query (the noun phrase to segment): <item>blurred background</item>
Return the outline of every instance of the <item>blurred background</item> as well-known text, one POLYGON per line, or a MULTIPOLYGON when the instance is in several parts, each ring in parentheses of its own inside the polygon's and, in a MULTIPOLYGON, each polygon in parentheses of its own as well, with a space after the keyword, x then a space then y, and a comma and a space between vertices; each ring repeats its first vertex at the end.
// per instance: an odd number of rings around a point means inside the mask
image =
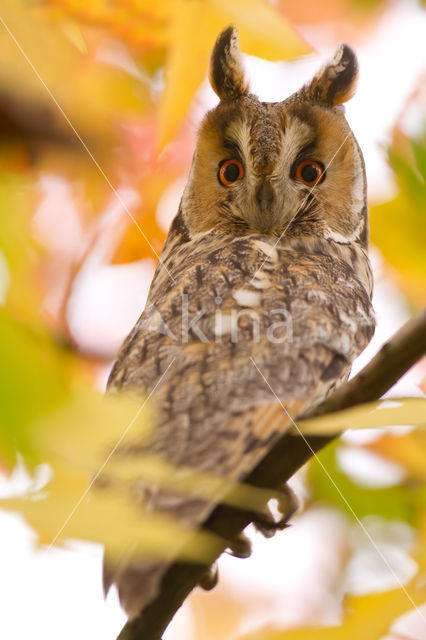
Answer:
MULTIPOLYGON (((220 29, 236 23, 252 89, 262 100, 281 101, 308 80, 341 40, 349 43, 359 56, 360 78, 357 94, 346 107, 347 118, 365 154, 371 216, 371 255, 375 276, 374 302, 378 324, 374 339, 356 364, 355 371, 368 361, 381 344, 426 302, 426 4, 418 0, 238 0, 91 0, 2 0, 0 12, 0 496, 9 497, 31 490, 33 506, 55 480, 44 423, 60 407, 62 419, 54 423, 58 433, 67 428, 67 408, 85 393, 103 391, 114 355, 142 311, 157 258, 186 182, 200 118, 218 102, 206 79, 208 57, 220 29)), ((164 636, 166 640, 254 640, 339 639, 426 640, 426 434, 403 425, 385 431, 349 433, 326 449, 291 481, 303 505, 291 528, 268 541, 250 531, 255 550, 250 560, 220 559, 220 584, 212 593, 193 592, 164 636)), ((68 540, 60 547, 49 547, 57 532, 54 522, 63 522, 79 497, 78 490, 65 500, 65 490, 33 530, 16 511, 0 510, 0 636, 12 640, 23 638, 113 640, 126 620, 113 590, 104 603, 101 586, 102 545, 68 540)), ((422 396, 426 390, 426 365, 424 360, 409 372, 388 395, 422 396)), ((92 428, 82 417, 81 428, 92 428)))

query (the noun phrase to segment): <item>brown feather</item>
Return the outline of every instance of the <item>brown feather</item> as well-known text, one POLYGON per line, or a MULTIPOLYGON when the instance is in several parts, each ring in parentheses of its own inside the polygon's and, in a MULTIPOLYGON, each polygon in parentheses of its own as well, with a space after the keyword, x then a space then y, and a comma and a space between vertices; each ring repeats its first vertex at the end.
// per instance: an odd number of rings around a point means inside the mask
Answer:
MULTIPOLYGON (((126 390, 147 395, 156 386, 154 398, 160 413, 150 437, 137 433, 131 446, 120 446, 114 455, 137 459, 142 453, 161 457, 171 466, 222 476, 235 483, 244 480, 291 424, 291 420, 320 401, 348 376, 352 362, 369 342, 375 328, 371 303, 372 276, 367 255, 368 225, 365 173, 361 151, 342 113, 332 107, 350 96, 356 76, 356 58, 346 46, 340 49, 331 63, 322 69, 308 86, 281 103, 265 104, 247 93, 234 29, 221 33, 212 56, 211 81, 222 102, 202 122, 189 180, 155 273, 145 311, 119 351, 107 385, 110 393, 126 390), (324 165, 325 178, 312 190, 295 178, 295 165, 308 159, 324 165), (236 159, 244 169, 243 176, 226 188, 218 179, 219 168, 225 159, 236 159)), ((193 527, 200 527, 224 496, 224 487, 209 497, 179 493, 171 476, 171 486, 134 487, 134 497, 143 509, 162 511, 193 527)), ((168 563, 146 558, 121 568, 105 567, 105 587, 117 583, 122 603, 131 617, 137 615, 157 593, 168 563)))

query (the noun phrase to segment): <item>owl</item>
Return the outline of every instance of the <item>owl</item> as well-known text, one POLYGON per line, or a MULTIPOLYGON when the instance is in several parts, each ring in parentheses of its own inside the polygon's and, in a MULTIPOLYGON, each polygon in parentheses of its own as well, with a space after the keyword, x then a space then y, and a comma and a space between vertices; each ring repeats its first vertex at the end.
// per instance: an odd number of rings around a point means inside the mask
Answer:
MULTIPOLYGON (((362 153, 344 115, 343 103, 353 96, 358 67, 354 53, 345 43, 338 47, 333 58, 304 87, 279 103, 262 102, 250 92, 241 59, 236 28, 230 26, 219 35, 210 60, 209 79, 220 101, 202 120, 188 181, 154 274, 145 310, 120 349, 109 378, 108 393, 128 391, 146 396, 152 392, 159 415, 148 438, 120 453, 133 459, 145 452, 164 459, 173 468, 187 468, 241 483, 299 416, 323 400, 338 385, 347 379, 353 361, 367 345, 375 329, 371 302, 372 280, 367 248, 369 234, 365 171, 362 153)), ((138 616, 157 594, 168 564, 162 560, 145 558, 120 567, 104 566, 105 589, 116 582, 121 602, 130 618, 138 616)), ((192 527, 200 528, 221 499, 204 499, 141 481, 135 494, 141 509, 167 514, 192 527)))

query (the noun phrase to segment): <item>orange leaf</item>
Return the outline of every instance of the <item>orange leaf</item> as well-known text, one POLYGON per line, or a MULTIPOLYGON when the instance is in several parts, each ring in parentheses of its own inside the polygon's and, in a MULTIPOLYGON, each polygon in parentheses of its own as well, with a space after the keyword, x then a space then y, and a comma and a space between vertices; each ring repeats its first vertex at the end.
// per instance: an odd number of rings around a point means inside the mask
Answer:
POLYGON ((363 447, 382 455, 394 462, 402 465, 407 471, 410 476, 415 478, 422 482, 426 482, 426 431, 419 429, 403 436, 386 435, 378 440, 368 444, 363 447))

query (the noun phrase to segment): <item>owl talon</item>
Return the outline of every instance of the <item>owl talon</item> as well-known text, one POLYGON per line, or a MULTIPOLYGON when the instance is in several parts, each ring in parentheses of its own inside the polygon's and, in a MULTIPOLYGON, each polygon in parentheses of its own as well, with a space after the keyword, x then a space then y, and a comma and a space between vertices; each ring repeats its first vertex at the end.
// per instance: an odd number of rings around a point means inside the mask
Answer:
POLYGON ((272 537, 278 531, 283 530, 289 526, 289 521, 296 511, 297 511, 299 503, 297 498, 293 491, 286 485, 285 485, 277 497, 278 503, 277 507, 282 517, 277 520, 273 513, 269 509, 263 514, 256 514, 253 520, 254 527, 265 537, 268 538, 272 537))
POLYGON ((208 591, 212 590, 216 586, 218 582, 218 567, 216 562, 209 567, 203 575, 199 582, 199 585, 203 590, 208 591))
POLYGON ((271 515, 271 519, 267 520, 266 516, 253 521, 253 524, 256 530, 263 535, 264 538, 270 538, 274 536, 277 530, 272 514, 271 515))
POLYGON ((252 545, 249 539, 242 533, 238 537, 229 544, 229 553, 235 557, 245 559, 251 556, 252 549, 252 545))

